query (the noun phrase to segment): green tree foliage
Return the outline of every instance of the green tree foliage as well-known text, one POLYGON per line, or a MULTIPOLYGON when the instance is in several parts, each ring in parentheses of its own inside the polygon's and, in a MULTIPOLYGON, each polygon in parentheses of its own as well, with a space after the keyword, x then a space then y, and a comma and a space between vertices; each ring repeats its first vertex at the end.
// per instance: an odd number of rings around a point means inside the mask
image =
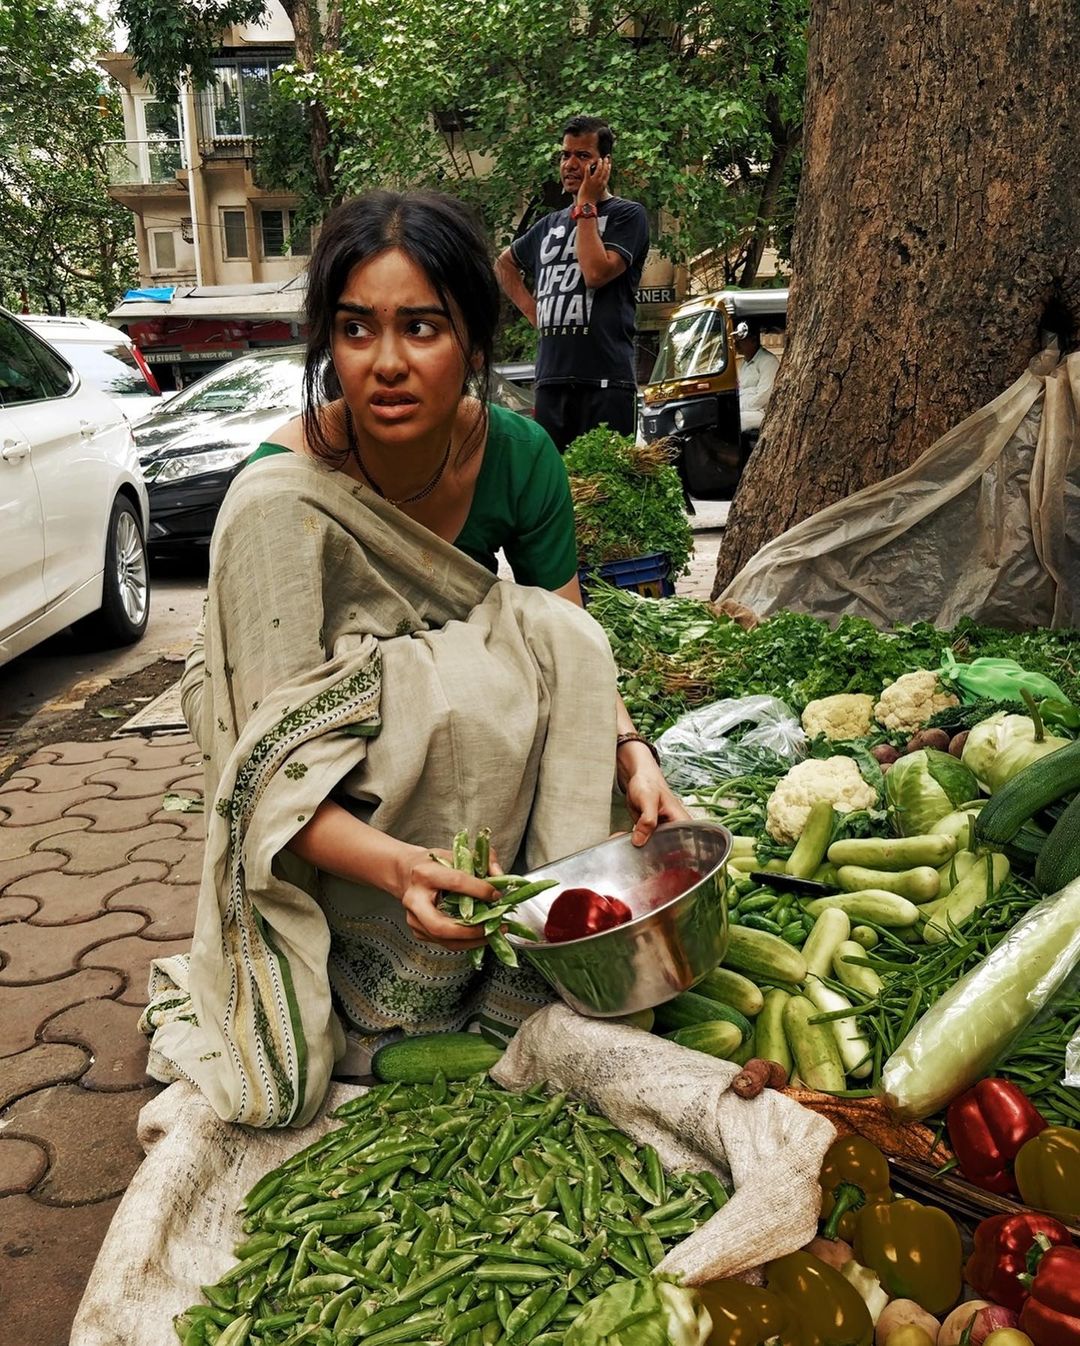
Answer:
POLYGON ((669 255, 683 258, 714 247, 749 257, 774 220, 790 158, 800 139, 806 0, 729 0, 725 4, 656 0, 648 4, 593 0, 343 0, 340 43, 308 69, 279 75, 279 88, 295 101, 317 100, 325 107, 336 152, 337 190, 347 194, 372 186, 433 185, 478 203, 501 243, 553 199, 553 152, 563 120, 580 111, 606 116, 618 130, 616 190, 666 211, 673 224, 657 241, 669 255))
POLYGON ((94 59, 107 44, 106 28, 88 0, 14 0, 0 7, 0 303, 19 311, 25 298, 31 310, 103 315, 138 274, 130 213, 107 196, 106 141, 124 136, 117 103, 94 59))
POLYGON ((188 74, 197 87, 205 86, 212 78, 211 61, 220 44, 222 31, 230 26, 257 23, 268 9, 265 0, 117 0, 115 10, 118 21, 128 30, 128 48, 134 57, 136 70, 161 97, 170 97, 188 74))

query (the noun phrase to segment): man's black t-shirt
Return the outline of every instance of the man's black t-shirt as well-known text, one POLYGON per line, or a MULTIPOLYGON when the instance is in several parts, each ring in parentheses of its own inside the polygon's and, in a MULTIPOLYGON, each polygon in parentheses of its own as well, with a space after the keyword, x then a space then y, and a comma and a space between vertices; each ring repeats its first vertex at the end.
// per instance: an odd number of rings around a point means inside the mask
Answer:
POLYGON ((647 216, 641 204, 613 196, 598 204, 598 225, 605 248, 613 249, 628 262, 622 275, 596 290, 586 287, 575 252, 577 222, 571 221, 569 207, 545 216, 512 244, 511 251, 516 263, 534 276, 539 336, 536 384, 566 382, 635 384, 633 345, 635 321, 635 296, 649 244, 647 216))

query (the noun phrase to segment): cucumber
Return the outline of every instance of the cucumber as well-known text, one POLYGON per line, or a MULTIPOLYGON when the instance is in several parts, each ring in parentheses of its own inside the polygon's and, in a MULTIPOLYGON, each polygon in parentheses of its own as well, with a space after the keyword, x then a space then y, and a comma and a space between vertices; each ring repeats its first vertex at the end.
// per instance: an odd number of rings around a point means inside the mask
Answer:
POLYGON ((762 991, 748 978, 730 969, 718 967, 697 982, 692 989, 697 993, 724 1003, 736 1009, 751 1019, 760 1013, 764 1000, 762 991))
POLYGON ((727 1058, 733 1063, 742 1066, 748 1061, 758 1056, 756 1048, 756 1033, 752 1033, 750 1037, 727 1058))
POLYGON ((810 878, 824 860, 833 833, 834 811, 830 800, 817 800, 812 806, 798 841, 786 864, 787 873, 795 877, 810 878))
POLYGON ((806 977, 806 962, 800 951, 775 935, 741 926, 731 926, 729 932, 729 942, 723 961, 724 965, 731 967, 757 981, 795 983, 801 982, 806 977))
POLYGON ((844 893, 811 900, 805 904, 805 910, 816 919, 826 910, 837 909, 846 912, 854 921, 866 921, 886 927, 897 928, 914 926, 919 918, 920 908, 907 899, 883 890, 868 889, 855 893, 844 893))
POLYGON ((954 838, 961 849, 970 848, 973 820, 981 810, 985 801, 976 801, 963 806, 958 810, 947 815, 933 824, 929 831, 933 834, 949 835, 954 838))
POLYGON ((388 1044, 376 1051, 371 1064, 372 1072, 380 1081, 412 1084, 431 1083, 440 1071, 448 1081, 462 1081, 489 1070, 503 1056, 503 1050, 476 1034, 459 1032, 407 1037, 388 1044))
POLYGON ((954 854, 958 847, 955 838, 947 835, 924 834, 892 839, 867 838, 839 840, 828 848, 828 860, 837 865, 861 865, 877 870, 900 871, 923 865, 940 866, 954 854))
POLYGON ((853 940, 848 940, 838 946, 833 955, 833 974, 846 987, 861 993, 871 999, 876 998, 884 984, 881 978, 874 969, 846 960, 851 959, 863 960, 867 951, 853 940))
POLYGON ((860 924, 852 926, 851 939, 865 950, 873 949, 880 942, 880 936, 877 931, 869 926, 860 924))
POLYGON ((846 1076, 835 1035, 828 1024, 812 1024, 807 1021, 821 1012, 805 994, 789 997, 783 1008, 783 1027, 799 1077, 807 1088, 826 1092, 840 1092, 846 1088, 846 1076))
POLYGON ((792 1056, 783 1025, 784 1007, 791 998, 788 992, 775 988, 765 992, 763 1009, 755 1022, 755 1050, 758 1058, 778 1062, 791 1075, 793 1063, 792 1056))
MULTIPOLYGON (((831 1030, 836 1042, 845 1073, 856 1079, 866 1078, 872 1071, 872 1049, 869 1041, 858 1027, 855 1015, 832 1020, 823 1026, 831 1030)), ((811 975, 807 980, 804 994, 815 1006, 819 1013, 830 1014, 852 1009, 852 1003, 846 996, 826 986, 817 976, 811 975)))
POLYGON ((757 838, 749 836, 733 835, 730 855, 735 856, 744 855, 752 858, 756 857, 756 850, 757 838))
POLYGON ((928 944, 938 944, 947 940, 952 926, 961 926, 991 896, 998 891, 1010 874, 1009 860, 1002 853, 991 853, 978 857, 976 864, 951 890, 947 896, 938 903, 923 932, 923 939, 928 944))
POLYGON ((818 867, 812 876, 814 880, 832 888, 836 888, 837 865, 827 862, 818 867))
POLYGON ((1047 839, 1042 846, 1035 867, 1035 881, 1038 888, 1045 894, 1057 893, 1080 875, 1080 793, 1068 806, 1055 824, 1047 839))
POLYGON ((807 975, 820 977, 831 976, 834 951, 840 944, 849 939, 851 928, 850 918, 846 912, 833 908, 825 911, 816 919, 810 934, 802 946, 802 953, 807 965, 807 975))
POLYGON ((940 881, 939 896, 944 898, 951 890, 974 866, 976 862, 976 855, 971 850, 960 850, 952 859, 941 866, 938 872, 940 881))
POLYGON ((693 992, 684 992, 654 1009, 656 1027, 665 1033, 696 1025, 725 1020, 740 1029, 740 1041, 746 1040, 753 1029, 749 1020, 737 1010, 728 1005, 693 992))
POLYGON ((941 882, 938 870, 931 866, 919 866, 903 871, 876 870, 856 865, 843 865, 837 869, 837 886, 845 892, 857 892, 869 889, 876 889, 895 893, 916 903, 932 900, 938 896, 941 882))
POLYGON ((646 1032, 651 1032, 655 1021, 655 1015, 653 1009, 645 1009, 621 1016, 612 1021, 623 1023, 640 1029, 646 1032))
POLYGON ((1055 750, 1026 766, 998 789, 980 812, 975 822, 974 835, 976 845, 999 847, 1011 841, 1021 827, 1041 809, 1080 789, 1080 739, 1055 750))
POLYGON ((735 1024, 720 1019, 713 1022, 693 1024, 664 1035, 681 1046, 722 1059, 730 1059, 743 1045, 743 1035, 735 1024))

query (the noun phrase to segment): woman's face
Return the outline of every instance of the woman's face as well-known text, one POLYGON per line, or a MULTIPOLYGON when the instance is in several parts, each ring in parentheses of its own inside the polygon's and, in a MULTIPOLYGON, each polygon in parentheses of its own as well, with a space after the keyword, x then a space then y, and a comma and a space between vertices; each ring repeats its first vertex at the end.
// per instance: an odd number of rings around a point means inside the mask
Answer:
POLYGON ((448 431, 460 402, 468 368, 454 332, 452 317, 461 330, 460 314, 446 310, 424 270, 399 249, 389 249, 354 266, 338 299, 331 347, 335 369, 345 398, 360 433, 378 441, 410 442, 436 430, 448 431))

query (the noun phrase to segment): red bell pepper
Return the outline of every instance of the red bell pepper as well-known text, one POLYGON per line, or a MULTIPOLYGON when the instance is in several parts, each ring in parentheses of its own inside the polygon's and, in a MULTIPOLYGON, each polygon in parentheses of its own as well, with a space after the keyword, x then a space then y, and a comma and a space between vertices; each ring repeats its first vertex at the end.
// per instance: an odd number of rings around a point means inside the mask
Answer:
POLYGON ((1027 1141, 1045 1129, 1047 1123, 1019 1087, 1004 1079, 988 1078, 981 1081, 954 1101, 947 1110, 947 1124, 950 1144, 956 1156, 960 1173, 973 1184, 998 1195, 1016 1190, 1012 1166, 1018 1152, 1027 1141))
POLYGON ((1076 1346, 1080 1339, 1080 1248, 1055 1246, 1044 1253, 1038 1264, 1029 1296, 1020 1313, 1019 1328, 1028 1334, 1036 1346, 1076 1346))
POLYGON ((603 895, 587 888, 565 889, 553 902, 545 923, 544 938, 549 942, 561 942, 579 939, 630 922, 633 914, 629 906, 617 898, 603 895))
POLYGON ((965 1280, 978 1294, 1018 1313, 1029 1292, 1028 1286, 1020 1277, 1030 1270, 1027 1259, 1034 1246, 1046 1247, 1037 1240, 1041 1234, 1048 1245, 1071 1246, 1071 1237, 1065 1226, 1051 1216, 1033 1212, 996 1215, 983 1220, 975 1229, 973 1251, 966 1263, 965 1280))

